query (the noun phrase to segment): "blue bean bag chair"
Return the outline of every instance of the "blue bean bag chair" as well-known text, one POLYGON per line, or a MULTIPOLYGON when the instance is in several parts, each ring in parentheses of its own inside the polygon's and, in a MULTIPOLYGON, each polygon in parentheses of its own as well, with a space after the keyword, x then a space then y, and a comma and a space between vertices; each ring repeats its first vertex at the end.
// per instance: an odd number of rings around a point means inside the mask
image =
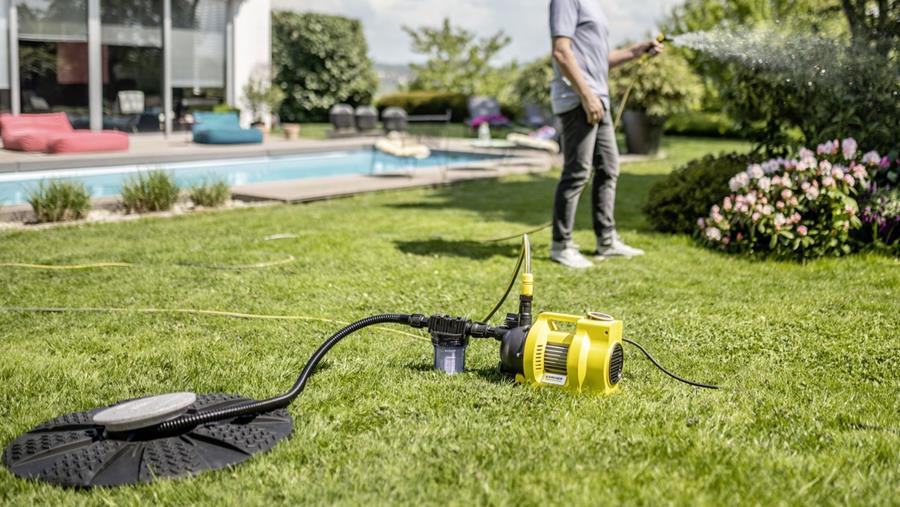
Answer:
POLYGON ((193 112, 195 122, 192 128, 194 142, 202 144, 254 144, 263 142, 263 135, 261 131, 256 129, 245 129, 240 127, 238 115, 236 112, 219 113, 211 112, 193 112))

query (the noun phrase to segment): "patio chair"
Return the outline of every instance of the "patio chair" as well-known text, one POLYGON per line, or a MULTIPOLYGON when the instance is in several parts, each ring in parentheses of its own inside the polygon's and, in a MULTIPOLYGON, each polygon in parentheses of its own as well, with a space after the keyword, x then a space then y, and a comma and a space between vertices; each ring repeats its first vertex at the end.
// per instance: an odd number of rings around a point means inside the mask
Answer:
POLYGON ((360 132, 370 132, 377 129, 378 116, 378 112, 376 108, 372 106, 358 106, 355 111, 356 121, 356 126, 360 132))
POLYGON ((490 97, 485 97, 473 96, 468 99, 468 106, 470 119, 469 124, 472 128, 476 128, 482 123, 487 123, 492 127, 507 127, 511 126, 510 120, 503 115, 501 109, 499 102, 494 98, 490 97))
POLYGON ((523 123, 528 127, 536 129, 553 124, 553 117, 545 107, 537 104, 530 103, 524 105, 524 114, 523 123))
POLYGON ((408 125, 408 116, 405 110, 397 107, 387 107, 382 114, 382 122, 385 130, 389 132, 406 132, 408 125))
POLYGON ((241 127, 237 112, 204 112, 198 111, 193 113, 194 122, 192 128, 194 142, 200 144, 213 144, 217 145, 238 144, 257 144, 263 142, 263 133, 257 129, 246 129, 241 127))

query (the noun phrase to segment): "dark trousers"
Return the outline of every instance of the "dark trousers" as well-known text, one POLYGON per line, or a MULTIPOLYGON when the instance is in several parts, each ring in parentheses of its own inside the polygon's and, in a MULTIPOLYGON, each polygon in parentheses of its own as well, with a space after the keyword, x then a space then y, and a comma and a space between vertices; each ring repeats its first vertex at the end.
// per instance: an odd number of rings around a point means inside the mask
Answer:
POLYGON ((591 195, 593 228, 598 239, 602 241, 611 239, 615 231, 614 210, 617 178, 619 173, 619 155, 610 112, 606 111, 601 122, 595 125, 588 123, 584 108, 580 107, 560 115, 562 126, 562 147, 564 158, 563 170, 555 194, 553 218, 553 242, 570 244, 572 236, 579 197, 594 172, 591 195))

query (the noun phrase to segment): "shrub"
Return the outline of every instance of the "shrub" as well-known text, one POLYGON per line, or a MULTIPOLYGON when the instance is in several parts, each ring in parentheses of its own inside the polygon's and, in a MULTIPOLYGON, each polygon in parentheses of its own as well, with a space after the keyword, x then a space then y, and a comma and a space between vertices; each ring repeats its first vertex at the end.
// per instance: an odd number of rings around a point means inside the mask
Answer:
POLYGON ((803 148, 795 159, 774 159, 761 164, 755 164, 734 177, 729 183, 732 193, 711 209, 708 218, 698 220, 698 238, 703 244, 722 251, 785 259, 804 260, 821 256, 839 256, 851 252, 851 232, 859 228, 858 206, 854 197, 866 188, 870 174, 880 164, 880 156, 870 151, 857 162, 857 144, 852 138, 840 142, 836 140, 819 145, 815 153, 803 148))
POLYGON ((665 123, 664 130, 666 134, 708 137, 741 137, 741 130, 737 127, 736 122, 723 113, 717 113, 692 111, 671 115, 665 123))
POLYGON ((51 180, 49 183, 41 182, 38 187, 29 194, 28 201, 32 208, 38 222, 55 222, 80 219, 85 217, 90 208, 90 197, 83 183, 70 181, 51 180))
POLYGON ((240 109, 227 103, 219 104, 212 107, 212 111, 218 113, 236 113, 240 114, 240 109))
POLYGON ((861 208, 860 218, 863 224, 860 231, 860 239, 865 242, 869 242, 884 246, 900 255, 900 187, 895 188, 882 188, 866 196, 861 208))
POLYGON ((285 98, 283 90, 278 86, 270 82, 270 74, 267 70, 266 72, 257 72, 252 75, 245 85, 243 89, 246 104, 251 112, 254 121, 265 122, 265 113, 274 113, 278 111, 285 98))
POLYGON ((179 195, 179 188, 170 174, 162 171, 153 171, 145 173, 139 173, 129 178, 123 186, 121 195, 127 211, 140 213, 158 211, 165 211, 171 209, 179 195))
POLYGON ((368 51, 360 22, 342 17, 313 13, 298 14, 293 12, 281 11, 272 14, 272 56, 275 75, 273 81, 286 94, 279 110, 280 119, 285 122, 316 121, 327 121, 329 108, 337 103, 348 103, 354 106, 370 103, 378 82, 368 51))
POLYGON ((618 97, 623 95, 630 86, 631 90, 627 103, 621 105, 627 110, 640 111, 652 116, 666 117, 676 113, 683 112, 698 106, 703 92, 702 83, 683 57, 675 53, 661 55, 649 62, 641 59, 634 63, 616 68, 610 75, 610 88, 618 97))
POLYGON ((695 230, 697 218, 707 215, 711 206, 720 201, 729 194, 728 182, 735 175, 745 169, 752 159, 750 155, 732 153, 728 154, 711 155, 690 162, 669 174, 665 179, 652 186, 643 209, 654 229, 662 232, 681 233, 690 233, 695 230))
POLYGON ((402 92, 385 95, 376 100, 376 106, 380 109, 391 107, 398 107, 404 109, 409 115, 420 115, 445 114, 447 110, 451 111, 452 121, 459 122, 464 121, 468 116, 468 101, 465 95, 453 92, 429 91, 414 91, 410 92, 402 92))
POLYGON ((230 196, 230 187, 225 181, 221 180, 204 181, 189 188, 189 196, 194 205, 206 207, 216 207, 221 206, 226 203, 230 196))
POLYGON ((519 100, 522 106, 529 104, 533 104, 542 106, 548 109, 551 107, 550 99, 551 95, 550 91, 551 83, 553 76, 553 70, 550 56, 546 56, 535 61, 523 67, 520 72, 514 84, 515 93, 519 100))

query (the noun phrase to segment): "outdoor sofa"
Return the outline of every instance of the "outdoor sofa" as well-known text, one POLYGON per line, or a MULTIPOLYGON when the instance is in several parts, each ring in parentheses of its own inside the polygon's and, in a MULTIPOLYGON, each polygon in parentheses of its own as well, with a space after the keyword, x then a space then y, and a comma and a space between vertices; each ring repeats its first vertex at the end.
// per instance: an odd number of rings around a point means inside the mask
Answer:
POLYGON ((239 118, 237 112, 193 112, 194 122, 192 127, 194 143, 223 145, 228 144, 254 144, 263 142, 263 133, 257 129, 245 129, 240 126, 239 118))
POLYGON ((18 115, 0 114, 0 133, 4 149, 28 152, 43 152, 52 154, 98 152, 127 151, 129 147, 129 139, 126 133, 111 131, 94 132, 74 129, 65 113, 58 113, 24 114, 18 115))

